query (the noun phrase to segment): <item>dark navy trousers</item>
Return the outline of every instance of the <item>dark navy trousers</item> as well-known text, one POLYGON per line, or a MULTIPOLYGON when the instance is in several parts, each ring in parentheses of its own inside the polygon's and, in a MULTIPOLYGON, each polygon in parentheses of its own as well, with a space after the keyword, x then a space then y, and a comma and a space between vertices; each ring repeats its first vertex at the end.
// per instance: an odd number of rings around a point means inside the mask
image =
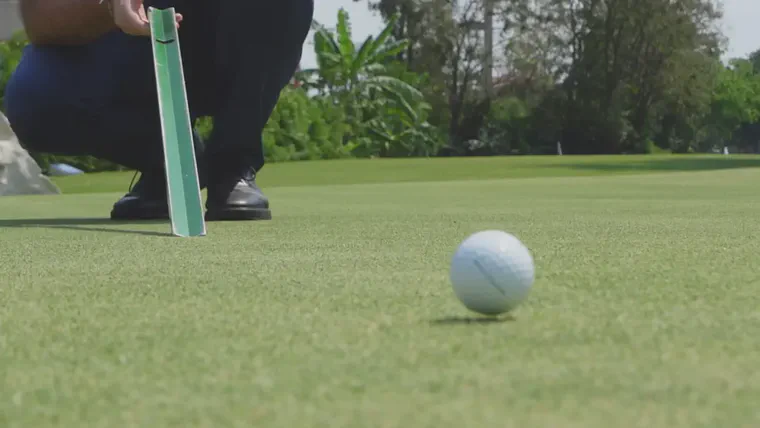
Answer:
MULTIPOLYGON (((72 47, 28 46, 6 90, 6 112, 12 127, 25 147, 35 151, 69 155, 93 155, 145 172, 163 170, 163 161, 160 122, 150 39, 113 32, 88 45, 72 47)), ((257 171, 263 167, 262 131, 277 102, 281 90, 288 84, 300 61, 303 44, 310 28, 314 8, 313 0, 156 0, 150 4, 159 7, 175 6, 185 17, 179 31, 191 117, 213 116, 215 127, 203 157, 211 170, 252 167, 257 171)))

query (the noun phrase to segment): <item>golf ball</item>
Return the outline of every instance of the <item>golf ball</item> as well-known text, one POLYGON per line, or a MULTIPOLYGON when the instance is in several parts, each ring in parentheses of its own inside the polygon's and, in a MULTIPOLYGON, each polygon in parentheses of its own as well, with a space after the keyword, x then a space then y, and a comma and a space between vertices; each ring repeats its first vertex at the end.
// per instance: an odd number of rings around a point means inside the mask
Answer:
POLYGON ((450 278, 455 294, 468 309, 486 315, 496 315, 511 311, 526 299, 534 281, 535 273, 534 261, 527 247, 513 235, 502 231, 490 230, 478 232, 470 236, 461 243, 452 259, 450 273, 450 278))

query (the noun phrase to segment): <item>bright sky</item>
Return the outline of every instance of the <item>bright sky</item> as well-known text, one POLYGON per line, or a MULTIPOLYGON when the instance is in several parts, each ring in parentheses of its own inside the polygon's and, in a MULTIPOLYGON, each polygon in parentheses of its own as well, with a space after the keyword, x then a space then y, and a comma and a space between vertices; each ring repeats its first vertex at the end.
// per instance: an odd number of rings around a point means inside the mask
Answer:
MULTIPOLYGON (((723 0, 724 4, 725 17, 722 25, 724 33, 729 39, 729 48, 728 57, 736 57, 745 56, 760 47, 760 33, 757 23, 760 19, 760 0, 723 0)), ((342 7, 349 13, 353 29, 354 38, 357 42, 363 40, 369 35, 376 35, 382 28, 383 24, 380 18, 368 10, 366 0, 355 2, 351 0, 315 0, 315 20, 329 27, 335 26, 337 19, 337 12, 342 7)), ((310 36, 305 47, 302 64, 302 68, 310 68, 315 66, 315 61, 311 36, 310 36)))
MULTIPOLYGON (((760 18, 760 1, 756 0, 724 0, 724 11, 725 15, 723 25, 724 34, 729 38, 729 48, 728 57, 742 57, 760 48, 760 33, 757 28, 757 23, 760 18)), ((331 2, 326 0, 327 3, 331 2)))
MULTIPOLYGON (((352 26, 353 39, 357 42, 363 41, 367 36, 379 34, 383 27, 383 23, 380 17, 369 11, 366 0, 355 2, 352 0, 315 0, 315 14, 314 19, 318 22, 328 27, 334 27, 337 22, 337 14, 340 8, 344 8, 348 12, 352 26)), ((301 64, 302 68, 312 68, 316 66, 315 58, 313 48, 313 39, 311 33, 304 46, 303 57, 301 64)))

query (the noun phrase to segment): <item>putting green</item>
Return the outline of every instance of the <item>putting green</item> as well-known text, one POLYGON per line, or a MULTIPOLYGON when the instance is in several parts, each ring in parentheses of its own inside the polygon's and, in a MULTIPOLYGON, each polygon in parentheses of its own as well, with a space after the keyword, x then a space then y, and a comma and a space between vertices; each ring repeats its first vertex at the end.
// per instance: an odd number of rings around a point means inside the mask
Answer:
MULTIPOLYGON (((78 194, 50 197, 0 198, 0 398, 0 427, 90 426, 426 427, 676 427, 755 426, 759 419, 760 303, 758 292, 760 169, 732 169, 719 171, 571 177, 453 179, 449 181, 307 186, 285 183, 267 188, 276 218, 266 223, 212 223, 207 238, 183 239, 168 237, 169 223, 115 224, 103 219, 120 193, 78 194), (538 279, 532 297, 508 320, 480 323, 455 300, 447 279, 448 261, 458 243, 471 232, 492 228, 513 232, 534 251, 538 279)), ((308 171, 318 170, 317 164, 300 164, 308 171)))

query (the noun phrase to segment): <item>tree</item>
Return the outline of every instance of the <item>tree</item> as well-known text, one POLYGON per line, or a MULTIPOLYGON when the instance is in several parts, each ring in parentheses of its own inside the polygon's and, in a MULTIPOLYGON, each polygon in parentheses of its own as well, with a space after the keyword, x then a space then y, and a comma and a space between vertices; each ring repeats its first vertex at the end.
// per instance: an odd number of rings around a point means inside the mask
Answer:
POLYGON ((399 56, 411 70, 426 75, 428 84, 422 91, 433 107, 431 122, 449 134, 449 149, 457 154, 467 153, 467 140, 478 138, 489 109, 482 85, 484 47, 482 31, 478 29, 483 13, 482 0, 465 0, 452 2, 447 0, 368 0, 369 7, 378 11, 388 21, 393 16, 399 16, 393 28, 393 34, 397 37, 403 37, 409 40, 409 46, 399 56))
POLYGON ((695 99, 682 92, 695 89, 680 83, 689 81, 692 70, 708 70, 720 52, 720 35, 713 28, 720 15, 718 7, 709 0, 546 0, 539 2, 536 12, 558 37, 550 43, 553 62, 546 68, 554 73, 564 91, 562 136, 563 146, 568 153, 611 153, 644 151, 658 133, 668 105, 682 103, 685 98, 695 99))
POLYGON ((349 16, 342 8, 338 13, 337 28, 332 32, 319 23, 315 24, 314 44, 318 68, 301 71, 299 79, 307 89, 316 91, 319 97, 328 97, 344 109, 350 130, 346 143, 354 146, 357 154, 383 156, 414 155, 434 155, 439 141, 435 131, 426 121, 431 106, 425 102, 423 94, 409 81, 419 81, 419 76, 406 74, 396 58, 408 47, 408 40, 396 40, 392 36, 398 17, 392 17, 378 37, 370 36, 358 47, 353 42, 349 16))
POLYGON ((760 75, 754 72, 753 66, 750 60, 736 59, 731 61, 729 66, 723 69, 719 75, 712 102, 710 112, 707 118, 712 130, 713 144, 722 146, 726 142, 732 140, 743 125, 753 124, 760 120, 760 75))
POLYGON ((750 54, 748 58, 752 65, 755 73, 760 73, 760 49, 754 51, 750 54))

